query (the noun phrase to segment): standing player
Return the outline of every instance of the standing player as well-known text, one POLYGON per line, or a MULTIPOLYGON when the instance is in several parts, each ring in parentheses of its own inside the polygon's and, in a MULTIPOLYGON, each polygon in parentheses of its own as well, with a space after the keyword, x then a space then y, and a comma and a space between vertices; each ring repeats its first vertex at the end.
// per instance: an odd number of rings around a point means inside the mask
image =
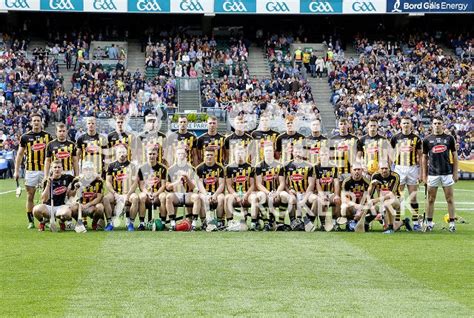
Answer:
POLYGON ((197 140, 197 146, 199 158, 197 162, 202 163, 205 158, 205 150, 214 150, 214 160, 220 164, 224 163, 224 145, 225 137, 217 132, 217 126, 218 124, 216 116, 210 116, 207 120, 208 128, 208 132, 200 136, 197 140))
POLYGON ((259 123, 259 129, 252 132, 251 136, 255 141, 256 146, 257 150, 256 152, 257 162, 264 160, 264 148, 270 143, 275 149, 276 143, 276 139, 279 133, 275 131, 270 128, 270 116, 265 113, 261 115, 259 123))
MULTIPOLYGON (((165 166, 158 162, 157 157, 158 159, 159 145, 154 148, 149 147, 147 156, 148 158, 147 162, 139 169, 137 178, 138 178, 137 182, 141 192, 139 196, 140 203, 139 208, 139 219, 140 223, 138 230, 142 231, 146 229, 144 224, 146 208, 152 208, 152 205, 159 207, 160 213, 160 218, 163 224, 166 223, 166 195, 165 191, 167 171, 165 166)), ((149 221, 153 218, 149 216, 149 221)))
POLYGON ((109 152, 108 157, 110 161, 116 161, 114 147, 118 145, 124 145, 127 150, 127 160, 130 161, 132 160, 132 154, 133 142, 134 142, 132 134, 127 134, 124 129, 125 119, 124 115, 119 115, 115 117, 115 123, 116 127, 114 131, 108 134, 107 139, 107 148, 109 152))
MULTIPOLYGON (((342 200, 341 211, 341 217, 346 218, 350 220, 346 228, 349 231, 354 231, 357 221, 359 221, 364 209, 367 209, 368 191, 370 182, 363 174, 362 164, 358 162, 354 162, 351 168, 351 174, 343 182, 341 186, 341 196, 342 200)), ((371 219, 366 219, 366 223, 370 223, 371 219)), ((366 230, 368 230, 368 224, 366 224, 366 230)))
POLYGON ((344 180, 351 175, 351 164, 356 160, 356 156, 357 146, 359 142, 358 138, 356 136, 349 133, 349 127, 350 123, 347 118, 340 118, 338 125, 339 129, 339 133, 333 136, 330 141, 332 150, 334 150, 334 158, 336 165, 338 169, 338 173, 340 180, 344 180))
POLYGON ((92 162, 96 170, 95 172, 103 177, 105 174, 104 168, 104 164, 106 145, 106 140, 98 133, 96 129, 97 125, 95 117, 88 117, 86 120, 87 129, 86 133, 80 136, 77 141, 77 147, 78 157, 81 162, 86 161, 92 162))
MULTIPOLYGON (((107 225, 104 231, 111 231, 115 228, 112 223, 112 218, 113 210, 116 206, 123 207, 123 205, 130 205, 130 215, 128 219, 127 231, 134 231, 134 224, 133 222, 138 211, 139 199, 135 192, 137 185, 135 178, 135 168, 128 159, 128 149, 123 145, 117 145, 115 149, 117 160, 111 163, 108 167, 106 177, 106 187, 108 192, 105 196, 103 200, 107 221, 107 225)), ((122 213, 119 208, 118 214, 122 213)))
POLYGON ((419 136, 413 133, 413 126, 412 119, 408 116, 404 116, 401 120, 400 124, 401 128, 401 132, 391 138, 391 147, 396 150, 394 159, 395 163, 395 167, 394 171, 398 173, 400 177, 400 190, 402 194, 406 185, 408 189, 412 213, 413 229, 415 231, 421 231, 421 226, 419 218, 419 205, 417 201, 418 181, 421 178, 419 165, 422 157, 422 142, 419 136))
POLYGON ((225 138, 224 147, 225 145, 225 162, 230 164, 231 163, 236 163, 238 159, 234 158, 235 153, 236 155, 235 147, 240 144, 246 149, 244 149, 248 156, 247 155, 246 161, 250 162, 253 158, 250 152, 253 139, 249 134, 245 133, 245 120, 243 116, 237 116, 234 120, 234 124, 235 132, 225 138))
POLYGON ((34 227, 33 211, 35 192, 37 187, 40 186, 45 177, 44 172, 44 164, 46 156, 46 146, 52 139, 49 133, 42 130, 42 116, 37 113, 31 115, 31 130, 21 136, 19 147, 15 162, 15 168, 14 179, 19 180, 19 171, 23 159, 25 156, 25 186, 27 193, 26 207, 28 222, 29 222, 28 229, 33 229, 34 227))
POLYGON ((48 143, 46 150, 46 157, 44 173, 48 177, 51 162, 55 160, 62 160, 64 173, 72 175, 77 176, 79 171, 76 145, 72 142, 67 139, 67 133, 66 124, 61 123, 56 126, 56 132, 57 138, 48 143))
POLYGON ((313 165, 319 164, 319 159, 320 155, 319 155, 321 147, 328 147, 328 138, 321 134, 321 120, 318 118, 314 118, 311 123, 311 135, 305 138, 305 146, 309 152, 309 156, 308 161, 313 165))
POLYGON ((71 215, 72 215, 70 207, 66 203, 66 199, 69 197, 74 196, 74 192, 72 188, 73 176, 67 174, 63 174, 62 163, 60 160, 56 160, 51 164, 52 176, 47 178, 43 186, 44 189, 41 197, 43 203, 38 205, 33 208, 33 214, 40 223, 38 231, 45 231, 45 223, 51 218, 53 214, 60 220, 60 226, 61 230, 65 230, 65 221, 71 220, 71 215))
POLYGON ((216 154, 215 150, 212 146, 211 148, 206 148, 204 152, 204 162, 199 165, 196 169, 196 172, 199 178, 199 189, 201 200, 201 212, 202 224, 205 224, 203 219, 210 210, 216 209, 216 212, 218 221, 217 228, 223 228, 225 223, 224 218, 224 209, 225 197, 224 192, 225 188, 224 171, 223 167, 220 164, 216 163, 215 154, 216 154))
POLYGON ((278 136, 276 140, 276 149, 275 156, 278 161, 279 159, 282 164, 286 164, 292 160, 293 149, 293 145, 298 142, 302 142, 305 137, 301 134, 297 132, 294 124, 295 118, 292 116, 288 116, 285 118, 286 124, 286 131, 278 136))
POLYGON ((197 165, 199 163, 198 161, 197 138, 195 134, 188 131, 188 120, 185 115, 181 115, 178 120, 178 131, 172 133, 167 137, 167 141, 168 145, 167 150, 168 151, 167 158, 168 165, 172 165, 175 161, 174 154, 177 154, 177 148, 183 148, 187 154, 187 162, 193 165, 197 165))
POLYGON ((200 211, 200 199, 198 193, 193 193, 196 186, 196 175, 193 166, 187 162, 187 154, 184 147, 178 147, 176 150, 176 163, 169 167, 166 188, 168 192, 166 199, 166 208, 170 222, 170 231, 176 231, 176 211, 177 207, 183 206, 187 208, 192 206, 192 214, 187 213, 186 216, 187 220, 192 219, 192 226, 194 230, 200 211))
POLYGON ((368 123, 368 133, 362 137, 360 141, 357 146, 358 154, 358 159, 362 160, 367 168, 367 173, 371 175, 376 172, 379 168, 379 162, 382 160, 389 162, 389 144, 386 138, 385 138, 378 133, 378 120, 374 117, 370 117, 368 123))
POLYGON ((162 164, 166 166, 167 162, 164 159, 163 149, 166 143, 166 135, 158 130, 158 119, 156 115, 152 113, 150 113, 145 116, 145 122, 144 131, 138 136, 142 150, 141 152, 142 154, 141 162, 144 163, 148 160, 147 154, 147 150, 150 148, 157 150, 157 162, 162 164))
POLYGON ((422 171, 423 181, 428 185, 427 226, 427 231, 433 231, 433 225, 434 203, 436 198, 438 187, 442 185, 448 207, 449 221, 449 232, 455 232, 455 210, 453 194, 453 184, 458 181, 458 160, 454 136, 444 134, 443 120, 439 115, 433 118, 432 124, 433 134, 426 137, 423 141, 423 156, 422 171))
MULTIPOLYGON (((274 159, 274 145, 269 139, 265 144, 263 148, 264 152, 264 159, 260 162, 258 164, 256 168, 256 184, 255 189, 257 193, 258 208, 268 207, 269 211, 268 220, 264 226, 264 230, 268 231, 274 228, 274 224, 276 220, 275 207, 288 207, 288 201, 283 200, 282 199, 280 194, 285 190, 285 183, 284 170, 281 164, 274 159)), ((283 221, 285 216, 287 211, 283 215, 283 221)), ((260 211, 261 214, 264 211, 260 211)))

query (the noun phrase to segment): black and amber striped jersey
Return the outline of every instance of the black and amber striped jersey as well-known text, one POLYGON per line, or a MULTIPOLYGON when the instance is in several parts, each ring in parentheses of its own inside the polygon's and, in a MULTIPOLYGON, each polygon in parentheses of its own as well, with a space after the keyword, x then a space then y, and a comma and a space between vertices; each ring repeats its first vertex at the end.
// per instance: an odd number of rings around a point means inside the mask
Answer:
MULTIPOLYGON (((168 169, 167 177, 167 181, 172 183, 178 180, 178 178, 182 178, 182 173, 187 174, 192 181, 196 184, 197 180, 197 176, 194 168, 191 164, 187 163, 181 166, 177 164, 172 165, 168 169)), ((182 182, 179 186, 175 187, 174 192, 183 193, 187 193, 192 192, 193 187, 187 182, 182 182)))
POLYGON ((95 168, 95 172, 100 175, 102 174, 105 155, 106 147, 106 139, 97 133, 92 136, 86 133, 79 137, 77 141, 77 148, 80 154, 79 159, 83 161, 89 161, 93 163, 95 168))
POLYGON ((363 177, 359 180, 354 180, 351 175, 345 179, 344 180, 341 187, 342 191, 347 193, 350 194, 351 192, 357 202, 354 202, 360 204, 362 199, 363 199, 364 195, 366 195, 369 187, 370 182, 367 178, 363 177))
POLYGON ((428 156, 428 176, 435 176, 448 175, 453 174, 453 156, 457 156, 456 146, 456 142, 453 136, 443 133, 440 135, 430 135, 426 137, 423 141, 423 154, 428 156))
MULTIPOLYGON (((67 193, 70 189, 71 184, 73 183, 74 177, 68 174, 62 174, 59 178, 55 179, 51 178, 52 184, 50 187, 50 191, 52 187, 52 195, 50 194, 50 198, 43 204, 51 205, 51 197, 52 197, 54 206, 60 206, 65 204, 67 197, 67 193)), ((43 188, 47 187, 47 180, 43 184, 43 188)))
POLYGON ((304 161, 296 162, 295 160, 291 160, 284 168, 284 174, 286 181, 287 188, 291 190, 292 189, 299 193, 303 193, 306 192, 310 182, 309 178, 314 178, 314 166, 309 163, 310 162, 304 161))
POLYGON ((109 157, 111 161, 115 161, 118 160, 115 153, 115 147, 119 145, 122 145, 126 147, 127 151, 127 160, 131 161, 132 159, 132 140, 133 136, 130 134, 125 133, 127 132, 120 133, 116 131, 112 131, 114 132, 109 133, 107 137, 107 147, 109 154, 108 158, 109 157))
POLYGON ((209 193, 214 194, 219 186, 219 178, 224 178, 224 168, 220 164, 216 163, 212 166, 208 166, 206 163, 202 163, 196 167, 196 172, 198 176, 202 180, 205 190, 209 193))
POLYGON ((92 201, 97 198, 98 194, 102 194, 103 188, 103 180, 99 177, 95 179, 88 185, 83 186, 82 191, 81 199, 80 200, 82 204, 86 204, 92 201))
POLYGON ((251 146, 253 142, 253 138, 247 133, 245 133, 242 135, 237 135, 235 132, 225 138, 224 145, 225 149, 230 152, 229 153, 228 163, 234 163, 237 161, 235 157, 235 146, 239 144, 243 145, 246 149, 247 153, 247 158, 250 159, 252 152, 251 146))
POLYGON ((417 153, 422 147, 422 142, 419 136, 413 133, 406 135, 400 132, 391 138, 391 145, 395 152, 395 159, 394 161, 396 165, 405 166, 415 166, 420 165, 417 153))
POLYGON ((328 138, 322 135, 316 136, 311 135, 305 138, 305 148, 307 152, 307 159, 311 164, 315 165, 319 163, 319 157, 320 149, 323 147, 328 147, 329 151, 329 147, 328 138))
POLYGON ((253 180, 255 176, 255 172, 253 167, 248 163, 244 163, 239 165, 237 164, 231 164, 225 167, 225 170, 224 174, 226 178, 232 180, 232 188, 237 192, 242 192, 244 193, 248 191, 252 185, 253 180))
POLYGON ((139 135, 138 139, 139 138, 142 150, 142 155, 141 159, 143 163, 147 161, 147 150, 150 148, 157 148, 158 154, 157 161, 160 163, 165 164, 163 156, 163 149, 166 144, 166 135, 159 131, 155 132, 145 132, 139 135))
POLYGON ((20 142, 20 146, 25 149, 25 170, 30 171, 43 171, 46 157, 46 151, 47 145, 52 139, 50 134, 44 131, 38 132, 29 131, 21 136, 20 142))
POLYGON ((109 164, 107 171, 107 176, 112 176, 112 185, 114 190, 119 194, 127 194, 131 187, 134 182, 135 172, 135 167, 128 160, 122 163, 118 161, 115 161, 109 164))
POLYGON ((278 136, 278 132, 271 130, 265 131, 261 130, 257 130, 252 132, 251 136, 255 141, 255 145, 257 148, 257 161, 261 161, 264 160, 264 154, 263 150, 266 143, 271 143, 275 151, 276 147, 276 139, 278 136))
POLYGON ((276 191, 280 185, 279 178, 280 176, 284 176, 284 170, 280 162, 276 161, 271 162, 270 164, 263 160, 263 161, 259 162, 255 170, 256 176, 261 176, 261 181, 263 186, 269 191, 276 191))
POLYGON ((366 135, 361 138, 357 150, 363 152, 363 157, 365 165, 368 166, 370 162, 378 164, 382 160, 388 161, 391 147, 387 139, 377 133, 375 136, 366 135))
POLYGON ((318 180, 323 192, 327 192, 334 193, 335 190, 334 185, 334 181, 339 178, 338 177, 338 170, 336 167, 322 166, 319 164, 315 166, 315 175, 317 179, 318 180))
POLYGON ((281 154, 279 159, 283 163, 287 163, 293 159, 293 154, 290 148, 295 144, 300 143, 304 147, 304 141, 305 137, 301 134, 297 132, 292 135, 290 135, 286 132, 277 136, 276 143, 276 151, 281 154))
POLYGON ((225 137, 217 132, 215 135, 209 135, 209 133, 206 133, 202 135, 197 139, 197 148, 201 153, 201 158, 204 158, 204 151, 208 148, 215 150, 215 161, 222 164, 224 160, 224 147, 225 137))
POLYGON ((346 173, 350 173, 351 168, 351 164, 356 158, 357 150, 359 139, 355 136, 350 134, 344 135, 337 134, 330 139, 330 150, 334 157, 333 159, 338 170, 339 175, 346 173))
POLYGON ((46 153, 46 157, 51 159, 51 163, 56 160, 61 160, 63 167, 64 171, 72 171, 74 167, 73 166, 73 159, 77 154, 76 145, 72 142, 68 140, 62 142, 57 139, 55 139, 49 143, 48 142, 46 153))
POLYGON ((374 191, 380 191, 380 195, 385 195, 389 193, 390 192, 397 196, 400 196, 400 192, 399 188, 400 184, 400 177, 397 173, 392 171, 385 179, 380 172, 374 173, 370 181, 376 180, 380 182, 381 183, 376 184, 375 187, 374 191))
POLYGON ((138 171, 138 177, 139 181, 144 181, 146 190, 151 193, 157 192, 163 185, 162 180, 166 183, 167 177, 167 168, 162 164, 158 163, 152 167, 149 163, 146 163, 140 167, 138 171))
POLYGON ((185 132, 187 133, 182 134, 177 131, 173 133, 167 137, 167 143, 172 146, 172 151, 173 160, 168 158, 169 164, 175 161, 174 155, 177 148, 183 147, 187 151, 188 159, 188 163, 192 163, 194 159, 191 151, 197 147, 197 138, 195 134, 190 132, 185 132))

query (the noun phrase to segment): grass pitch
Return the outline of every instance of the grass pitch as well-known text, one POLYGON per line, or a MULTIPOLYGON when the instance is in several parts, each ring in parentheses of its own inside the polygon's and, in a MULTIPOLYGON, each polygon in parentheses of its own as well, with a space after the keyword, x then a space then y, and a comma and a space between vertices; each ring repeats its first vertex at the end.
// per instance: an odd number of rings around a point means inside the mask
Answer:
MULTIPOLYGON (((24 210, 24 193, 21 199, 15 199, 14 183, 10 181, 0 181, 0 297, 1 316, 225 316, 234 315, 257 316, 436 316, 474 316, 474 182, 459 182, 456 186, 457 213, 472 224, 457 224, 457 232, 453 234, 443 230, 442 216, 447 213, 442 192, 439 192, 435 212, 435 231, 431 233, 412 233, 400 232, 390 236, 380 234, 380 227, 374 232, 362 234, 340 232, 325 233, 283 232, 209 233, 127 232, 121 229, 110 233, 90 231, 86 234, 38 232, 34 230, 26 230, 26 218, 24 210)), ((424 198, 421 191, 418 196, 423 212, 424 198)))

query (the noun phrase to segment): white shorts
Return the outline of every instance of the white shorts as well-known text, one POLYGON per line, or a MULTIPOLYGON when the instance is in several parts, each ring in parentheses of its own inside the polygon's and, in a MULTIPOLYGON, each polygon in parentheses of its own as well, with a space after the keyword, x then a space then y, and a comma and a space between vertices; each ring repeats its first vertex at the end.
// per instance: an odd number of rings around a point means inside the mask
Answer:
POLYGON ((185 205, 185 197, 186 193, 180 193, 176 192, 175 194, 178 199, 178 201, 177 205, 185 205))
POLYGON ((67 170, 63 171, 63 174, 65 174, 69 175, 74 176, 74 171, 72 170, 67 170))
POLYGON ((68 207, 68 205, 64 205, 51 207, 50 205, 46 205, 46 206, 49 216, 51 216, 51 211, 54 211, 54 215, 56 216, 58 211, 61 209, 68 207))
POLYGON ((400 178, 400 185, 418 185, 419 170, 419 166, 404 166, 396 165, 394 171, 395 172, 399 174, 400 178))
POLYGON ((39 184, 41 187, 44 177, 44 172, 42 171, 26 171, 25 176, 25 186, 32 187, 37 187, 39 184))
POLYGON ((448 187, 454 185, 453 175, 449 175, 431 176, 432 175, 428 176, 428 186, 431 187, 437 187, 441 186, 444 187, 448 187))

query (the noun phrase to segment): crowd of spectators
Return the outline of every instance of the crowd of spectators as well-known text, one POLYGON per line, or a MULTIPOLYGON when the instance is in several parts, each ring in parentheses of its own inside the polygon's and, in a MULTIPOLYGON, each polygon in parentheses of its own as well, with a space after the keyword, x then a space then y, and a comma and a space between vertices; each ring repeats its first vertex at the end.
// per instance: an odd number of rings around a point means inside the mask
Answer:
POLYGON ((451 46, 455 51, 456 55, 462 59, 467 59, 465 60, 472 61, 474 58, 474 38, 468 33, 464 34, 460 34, 456 36, 452 36, 449 41, 451 46))

